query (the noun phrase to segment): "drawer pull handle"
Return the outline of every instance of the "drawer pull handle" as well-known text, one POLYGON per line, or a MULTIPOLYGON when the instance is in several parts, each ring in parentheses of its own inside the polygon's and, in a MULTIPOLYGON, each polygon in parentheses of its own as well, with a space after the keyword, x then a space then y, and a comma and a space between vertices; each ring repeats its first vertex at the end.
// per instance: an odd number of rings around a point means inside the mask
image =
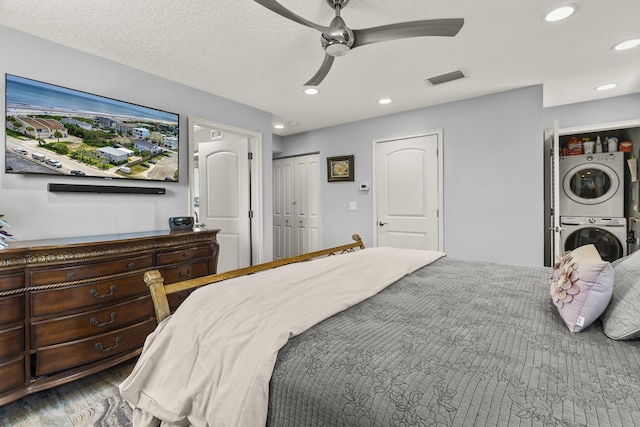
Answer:
POLYGON ((96 298, 101 299, 103 299, 112 295, 113 295, 114 292, 116 288, 116 285, 112 285, 109 289, 109 293, 100 295, 98 295, 98 291, 95 289, 91 289, 89 292, 90 294, 96 298))
POLYGON ((95 348, 100 351, 103 352, 109 352, 114 349, 117 348, 121 340, 121 336, 120 338, 119 336, 115 338, 115 343, 113 346, 104 348, 101 343, 99 343, 95 344, 95 348))
POLYGON ((74 272, 70 272, 67 274, 67 278, 70 279, 72 279, 75 275, 75 273, 74 272))
POLYGON ((192 272, 190 268, 188 269, 187 269, 186 273, 182 272, 183 271, 178 271, 178 274, 180 278, 182 278, 189 277, 190 276, 192 272))
POLYGON ((96 318, 92 318, 90 319, 90 323, 97 327, 103 327, 113 323, 114 320, 117 314, 116 312, 112 312, 110 316, 110 320, 105 322, 99 323, 98 324, 98 320, 96 318))
POLYGON ((129 269, 133 269, 135 265, 133 262, 131 262, 127 265, 129 269))

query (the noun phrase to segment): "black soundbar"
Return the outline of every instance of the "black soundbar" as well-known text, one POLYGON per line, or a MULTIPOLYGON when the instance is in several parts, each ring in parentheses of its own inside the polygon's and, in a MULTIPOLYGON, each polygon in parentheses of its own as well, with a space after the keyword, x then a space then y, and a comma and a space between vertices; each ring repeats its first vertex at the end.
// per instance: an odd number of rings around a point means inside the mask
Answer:
POLYGON ((116 186, 94 185, 62 184, 48 183, 48 191, 53 192, 59 192, 106 193, 137 194, 165 194, 165 188, 157 187, 138 187, 116 186))

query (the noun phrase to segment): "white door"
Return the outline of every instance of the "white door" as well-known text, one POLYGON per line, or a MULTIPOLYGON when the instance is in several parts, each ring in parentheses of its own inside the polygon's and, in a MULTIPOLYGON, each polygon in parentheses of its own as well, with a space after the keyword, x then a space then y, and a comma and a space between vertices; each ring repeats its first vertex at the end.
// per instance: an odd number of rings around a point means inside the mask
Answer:
POLYGON ((295 236, 294 255, 302 254, 322 249, 321 244, 320 195, 320 165, 319 154, 294 157, 295 168, 294 181, 294 212, 295 236))
POLYGON ((278 259, 286 258, 292 256, 293 246, 293 222, 294 210, 293 197, 294 193, 293 189, 294 183, 294 158, 286 158, 284 159, 273 160, 273 239, 274 243, 273 258, 278 259))
POLYGON ((217 236, 220 247, 217 272, 223 272, 251 265, 250 217, 249 213, 250 209, 248 193, 249 189, 249 175, 248 138, 239 136, 229 135, 219 140, 198 144, 200 197, 200 220, 205 223, 208 229, 221 229, 217 236))
POLYGON ((559 125, 558 121, 554 121, 554 125, 552 139, 551 178, 551 197, 552 219, 551 235, 552 237, 552 254, 551 267, 555 264, 556 257, 560 256, 564 250, 561 247, 561 232, 562 230, 560 220, 560 186, 559 159, 560 155, 559 134, 559 125))
POLYGON ((321 211, 320 194, 320 160, 318 154, 307 155, 273 160, 273 189, 274 259, 280 259, 322 249, 321 211))
POLYGON ((385 246, 431 250, 443 250, 442 233, 442 222, 439 216, 442 202, 441 162, 438 155, 442 137, 440 132, 426 134, 398 139, 375 142, 374 152, 374 191, 376 202, 376 212, 377 246, 385 246))
POLYGON ((322 241, 321 200, 321 192, 320 188, 321 182, 321 164, 319 154, 307 155, 307 192, 308 196, 307 205, 307 232, 306 230, 308 247, 302 253, 315 251, 323 249, 322 241))

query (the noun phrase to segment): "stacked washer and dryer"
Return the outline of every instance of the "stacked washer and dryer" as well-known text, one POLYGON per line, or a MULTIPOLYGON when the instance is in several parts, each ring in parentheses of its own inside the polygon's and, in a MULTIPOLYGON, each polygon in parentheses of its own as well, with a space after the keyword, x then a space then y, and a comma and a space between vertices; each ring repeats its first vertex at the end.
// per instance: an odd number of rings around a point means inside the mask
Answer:
POLYGON ((624 173, 625 153, 619 151, 602 153, 561 156, 559 169, 561 182, 560 199, 561 247, 563 251, 571 250, 586 244, 594 244, 600 253, 602 259, 610 262, 627 255, 627 221, 625 217, 624 192, 625 177, 624 173))

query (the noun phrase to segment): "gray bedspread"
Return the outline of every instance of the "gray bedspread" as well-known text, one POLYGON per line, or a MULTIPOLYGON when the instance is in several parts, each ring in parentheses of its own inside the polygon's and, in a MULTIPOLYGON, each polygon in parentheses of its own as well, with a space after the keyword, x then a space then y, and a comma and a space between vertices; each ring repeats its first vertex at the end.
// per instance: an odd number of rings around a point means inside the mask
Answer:
POLYGON ((271 382, 268 423, 271 427, 340 426, 640 426, 640 341, 613 341, 605 336, 599 320, 579 334, 572 334, 561 320, 549 295, 550 268, 517 267, 488 263, 459 261, 443 258, 407 276, 371 298, 328 319, 289 341, 280 351, 271 382))

